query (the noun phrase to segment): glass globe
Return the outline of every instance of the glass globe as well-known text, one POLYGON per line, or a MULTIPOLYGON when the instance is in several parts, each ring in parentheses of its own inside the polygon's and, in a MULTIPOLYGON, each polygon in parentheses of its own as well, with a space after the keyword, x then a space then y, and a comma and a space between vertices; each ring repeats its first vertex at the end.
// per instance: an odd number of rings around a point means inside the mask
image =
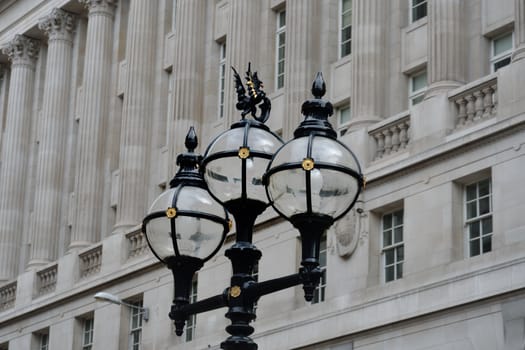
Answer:
POLYGON ((181 184, 162 193, 153 203, 146 218, 150 218, 145 224, 146 237, 152 250, 159 259, 165 263, 173 256, 188 256, 198 258, 205 261, 212 257, 221 246, 228 230, 228 217, 226 211, 218 202, 214 200, 205 188, 181 184))
POLYGON ((268 202, 262 181, 262 177, 274 153, 283 143, 279 137, 270 131, 264 124, 251 120, 243 120, 233 125, 231 129, 218 136, 210 145, 205 153, 202 163, 204 178, 212 195, 222 204, 239 199, 247 199, 259 201, 267 204, 268 202))
POLYGON ((336 220, 342 216, 352 207, 360 191, 360 167, 353 153, 343 144, 335 139, 321 135, 298 137, 284 145, 275 155, 270 165, 266 176, 268 181, 267 194, 274 208, 287 219, 299 214, 310 214, 328 216, 336 220))

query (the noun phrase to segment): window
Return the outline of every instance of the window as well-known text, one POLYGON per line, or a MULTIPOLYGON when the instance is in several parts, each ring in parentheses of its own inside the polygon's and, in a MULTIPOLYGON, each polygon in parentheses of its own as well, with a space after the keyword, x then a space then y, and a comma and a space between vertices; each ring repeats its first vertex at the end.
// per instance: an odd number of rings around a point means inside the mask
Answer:
POLYGON ((420 72, 413 75, 409 78, 409 98, 410 106, 413 106, 419 103, 423 100, 425 92, 427 88, 427 74, 426 70, 420 72))
POLYGON ((39 350, 49 350, 49 334, 47 333, 43 333, 39 334, 39 350))
POLYGON ((141 340, 142 325, 143 315, 143 304, 142 300, 134 302, 129 303, 135 307, 131 307, 130 328, 130 337, 129 346, 130 350, 140 350, 141 340))
MULTIPOLYGON (((196 321, 196 314, 192 314, 194 315, 190 315, 187 321, 186 330, 186 341, 188 342, 194 339, 195 335, 196 321)), ((198 280, 197 275, 195 275, 192 281, 192 282, 189 299, 190 299, 190 303, 193 303, 197 301, 198 280)))
POLYGON ((320 281, 319 286, 315 289, 313 298, 311 303, 314 304, 322 302, 325 300, 325 293, 327 282, 326 274, 327 264, 327 238, 325 233, 321 239, 320 245, 319 262, 319 266, 322 272, 320 281))
POLYGON ((341 0, 340 3, 340 58, 345 57, 351 53, 351 48, 352 10, 352 0, 341 0))
POLYGON ((277 19, 276 42, 276 88, 278 89, 284 87, 284 81, 285 69, 284 71, 285 63, 285 46, 286 34, 285 30, 286 22, 286 11, 283 10, 277 13, 277 19))
POLYGON ((338 124, 339 126, 343 126, 349 123, 351 118, 351 109, 349 105, 345 106, 344 106, 338 109, 338 124))
POLYGON ((410 13, 411 23, 416 21, 427 16, 427 0, 409 0, 410 2, 410 13))
POLYGON ((94 320, 93 318, 85 318, 83 322, 83 329, 82 346, 82 350, 91 350, 93 345, 94 320))
POLYGON ((403 219, 404 211, 403 209, 383 215, 382 220, 382 250, 385 282, 396 280, 402 278, 403 272, 404 253, 403 230, 403 219))
POLYGON ((511 63, 511 56, 513 49, 513 33, 507 33, 503 35, 496 38, 491 41, 491 60, 490 58, 491 66, 491 71, 495 72, 499 69, 511 63))
POLYGON ((170 132, 169 132, 175 112, 174 109, 174 78, 172 72, 167 72, 168 85, 167 98, 166 119, 165 136, 165 140, 164 144, 169 146, 170 142, 170 132))
POLYGON ((478 182, 473 183, 465 187, 465 226, 467 232, 469 255, 471 257, 486 253, 492 251, 492 235, 493 231, 492 222, 492 196, 491 179, 487 178, 478 182))
MULTIPOLYGON (((259 280, 259 262, 256 262, 253 267, 252 274, 252 276, 255 282, 258 282, 259 280)), ((253 305, 253 313, 256 314, 257 306, 257 300, 253 305)))
POLYGON ((223 119, 225 111, 225 88, 226 66, 226 43, 222 43, 220 46, 219 63, 219 80, 218 84, 219 88, 218 95, 218 117, 223 119))

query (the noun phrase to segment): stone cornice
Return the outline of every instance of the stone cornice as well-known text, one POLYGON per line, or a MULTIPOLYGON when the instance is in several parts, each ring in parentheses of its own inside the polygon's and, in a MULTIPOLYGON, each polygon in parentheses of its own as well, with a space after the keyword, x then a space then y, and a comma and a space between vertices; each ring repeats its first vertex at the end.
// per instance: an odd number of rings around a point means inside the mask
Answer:
POLYGON ((119 0, 79 0, 79 2, 85 6, 89 11, 89 15, 93 15, 95 14, 100 15, 113 16, 116 5, 119 0))
POLYGON ((76 24, 76 16, 63 10, 58 8, 54 8, 50 14, 40 19, 38 24, 39 28, 45 32, 49 36, 49 40, 61 40, 72 41, 72 35, 74 31, 76 24))
POLYGON ((7 46, 2 49, 3 53, 7 55, 12 62, 13 66, 20 65, 27 65, 34 68, 38 56, 39 48, 39 41, 32 39, 20 34, 16 34, 14 39, 9 42, 7 46))

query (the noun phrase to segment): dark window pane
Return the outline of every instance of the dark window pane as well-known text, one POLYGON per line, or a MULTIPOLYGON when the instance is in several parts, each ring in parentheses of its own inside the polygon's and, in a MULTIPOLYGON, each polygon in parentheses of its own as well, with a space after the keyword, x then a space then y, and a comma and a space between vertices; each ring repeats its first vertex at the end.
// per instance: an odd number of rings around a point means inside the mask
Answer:
POLYGON ((412 8, 412 20, 415 21, 421 18, 426 17, 427 13, 427 4, 425 3, 412 8))
POLYGON ((391 228, 392 224, 392 215, 390 214, 383 216, 383 229, 387 229, 391 228))
POLYGON ((472 201, 474 202, 467 203, 467 219, 473 218, 477 216, 477 201, 472 201))
POLYGON ((344 42, 350 39, 351 39, 351 26, 348 27, 343 29, 342 28, 341 35, 341 41, 344 42))
POLYGON ((321 267, 325 267, 327 263, 326 260, 327 259, 326 252, 321 252, 319 256, 319 263, 321 267))
POLYGON ((388 282, 394 280, 394 267, 393 265, 385 268, 385 281, 388 282))
POLYGON ((477 222, 470 223, 469 226, 470 239, 476 238, 479 237, 480 233, 479 221, 475 221, 477 222))
POLYGON ((474 184, 466 187, 466 193, 467 201, 473 200, 473 199, 477 198, 477 188, 476 184, 474 184))
POLYGON ((400 263, 396 265, 396 279, 398 279, 402 278, 403 274, 403 263, 400 263))
POLYGON ((479 200, 479 213, 480 215, 485 214, 490 212, 490 197, 486 197, 479 200))
POLYGON ((470 241, 470 255, 471 257, 476 256, 480 254, 479 240, 472 240, 474 241, 470 241))
POLYGON ((489 194, 490 192, 490 180, 488 179, 479 182, 479 197, 481 197, 489 194))
POLYGON ((482 238, 482 249, 483 253, 486 253, 491 251, 492 245, 492 236, 487 236, 482 238))
POLYGON ((404 224, 403 223, 403 210, 399 210, 401 211, 398 211, 393 214, 394 218, 394 224, 395 226, 404 224))
POLYGON ((501 68, 510 64, 511 60, 511 58, 509 57, 495 63, 494 64, 494 71, 496 71, 501 68))
POLYGON ((398 227, 394 229, 394 242, 397 243, 402 242, 403 240, 403 227, 398 227))
POLYGON ((385 251, 385 264, 388 265, 393 264, 394 262, 394 249, 390 249, 385 251))
POLYGON ((286 35, 284 32, 279 34, 279 46, 285 45, 286 35))
POLYGON ((397 262, 405 260, 404 259, 404 246, 400 246, 396 248, 397 259, 396 260, 397 262))
POLYGON ((489 234, 487 233, 492 233, 492 217, 489 217, 482 220, 482 229, 481 233, 484 235, 489 234))
POLYGON ((390 230, 388 230, 383 232, 383 245, 384 247, 392 245, 392 234, 391 236, 392 231, 390 230))
POLYGON ((341 45, 341 56, 343 57, 347 55, 351 54, 351 43, 350 41, 341 45))

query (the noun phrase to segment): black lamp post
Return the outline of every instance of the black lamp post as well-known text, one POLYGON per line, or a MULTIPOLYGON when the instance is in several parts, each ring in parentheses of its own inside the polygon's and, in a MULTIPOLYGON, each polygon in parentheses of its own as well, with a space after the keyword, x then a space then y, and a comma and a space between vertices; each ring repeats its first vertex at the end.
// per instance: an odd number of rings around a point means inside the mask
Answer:
POLYGON ((270 102, 262 90, 262 83, 249 67, 246 76, 247 93, 239 76, 235 71, 236 90, 238 97, 237 108, 242 111, 242 120, 233 124, 230 129, 217 137, 208 147, 203 158, 192 153, 196 146, 196 137, 192 128, 186 140, 188 152, 179 156, 177 161, 181 168, 171 183, 171 189, 163 193, 153 204, 143 223, 143 230, 155 255, 173 271, 175 286, 175 295, 170 316, 175 322, 177 334, 181 336, 185 322, 190 315, 228 306, 226 316, 232 323, 225 329, 230 335, 221 345, 222 349, 256 350, 257 346, 250 337, 254 330, 250 323, 255 318, 254 305, 261 296, 302 284, 306 301, 311 301, 321 275, 319 260, 320 238, 329 227, 351 209, 364 185, 358 160, 345 145, 336 140, 336 133, 326 119, 334 112, 331 103, 321 98, 325 93, 325 84, 319 72, 312 87, 314 98, 305 102, 302 109, 305 119, 294 133, 294 139, 285 144, 264 124, 270 113, 270 102), (262 254, 252 243, 254 220, 270 205, 298 229, 302 238, 302 265, 298 273, 262 282, 256 282, 252 276, 253 269, 262 254), (221 247, 228 229, 228 216, 224 208, 235 217, 236 241, 224 254, 231 260, 233 270, 230 285, 222 294, 189 304, 189 291, 193 275, 221 247), (259 117, 256 112, 258 105, 261 111, 259 117), (245 119, 249 113, 254 119, 245 119))

